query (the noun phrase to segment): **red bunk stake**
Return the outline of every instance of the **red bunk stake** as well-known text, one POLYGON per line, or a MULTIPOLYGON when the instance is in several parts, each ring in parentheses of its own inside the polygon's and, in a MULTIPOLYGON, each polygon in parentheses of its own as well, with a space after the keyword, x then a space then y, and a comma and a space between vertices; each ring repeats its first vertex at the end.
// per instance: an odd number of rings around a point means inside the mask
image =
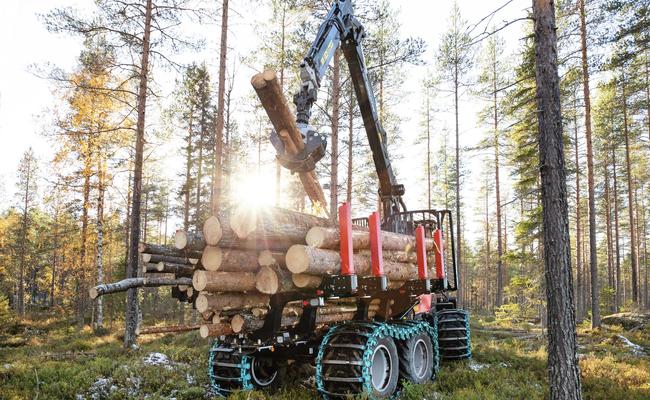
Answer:
POLYGON ((349 203, 343 203, 339 208, 340 242, 341 270, 341 275, 354 275, 355 273, 353 262, 353 252, 352 229, 351 209, 349 203))
POLYGON ((425 236, 424 227, 420 225, 416 228, 415 232, 416 240, 416 251, 418 266, 418 276, 420 280, 427 279, 427 259, 425 243, 425 236))
POLYGON ((383 264, 383 258, 382 247, 380 218, 379 213, 376 211, 369 215, 369 219, 370 245, 371 255, 372 276, 376 277, 380 277, 384 275, 383 264))
POLYGON ((444 244, 443 231, 440 229, 436 229, 433 234, 434 247, 435 257, 436 275, 437 279, 441 279, 446 280, 445 266, 445 262, 443 254, 444 248, 444 244))

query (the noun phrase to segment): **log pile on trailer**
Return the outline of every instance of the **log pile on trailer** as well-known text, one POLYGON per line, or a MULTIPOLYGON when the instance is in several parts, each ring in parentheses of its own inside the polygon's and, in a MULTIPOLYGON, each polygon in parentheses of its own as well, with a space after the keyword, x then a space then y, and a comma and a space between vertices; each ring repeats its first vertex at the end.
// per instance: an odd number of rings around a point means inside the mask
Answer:
MULTIPOLYGON (((341 260, 338 250, 340 243, 339 228, 328 219, 275 207, 267 207, 252 209, 241 207, 207 218, 201 232, 176 231, 172 247, 143 243, 139 247, 142 264, 142 277, 101 285, 90 289, 91 297, 123 291, 133 287, 173 286, 172 295, 180 301, 190 302, 203 318, 204 322, 199 328, 202 337, 210 337, 253 331, 260 328, 269 306, 270 296, 274 294, 316 290, 321 284, 324 276, 336 274, 340 271, 341 260)), ((390 279, 390 287, 397 287, 417 275, 414 237, 387 232, 382 232, 385 275, 390 279)), ((353 258, 358 276, 370 275, 371 269, 370 242, 368 228, 354 227, 352 238, 355 252, 353 258)), ((319 309, 317 319, 318 326, 351 319, 356 309, 355 302, 330 302, 319 309)), ((297 324, 302 310, 299 301, 286 307, 287 315, 283 317, 282 325, 291 326, 297 324)), ((376 301, 369 310, 373 315, 377 308, 376 301)), ((170 332, 183 331, 184 327, 173 327, 170 332)), ((427 238, 427 247, 432 248, 434 243, 427 238)))

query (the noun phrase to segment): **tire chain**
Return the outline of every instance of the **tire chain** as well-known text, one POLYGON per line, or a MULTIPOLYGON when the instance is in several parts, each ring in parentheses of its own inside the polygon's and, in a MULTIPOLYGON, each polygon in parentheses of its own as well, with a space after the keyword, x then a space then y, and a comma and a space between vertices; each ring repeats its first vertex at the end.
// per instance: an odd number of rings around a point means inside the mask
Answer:
MULTIPOLYGON (((346 389, 342 390, 343 393, 332 393, 326 390, 323 363, 326 349, 331 342, 339 336, 353 334, 354 331, 360 331, 371 330, 364 345, 361 373, 360 379, 363 391, 369 395, 372 391, 371 374, 370 374, 372 351, 379 338, 388 337, 397 340, 404 340, 424 332, 428 334, 433 344, 434 358, 432 380, 436 378, 439 368, 437 319, 436 314, 432 315, 433 321, 419 321, 411 320, 387 323, 371 322, 346 322, 331 328, 323 338, 316 359, 316 386, 323 398, 328 399, 332 396, 337 397, 346 394, 346 389)), ((354 391, 348 391, 355 395, 354 391)))

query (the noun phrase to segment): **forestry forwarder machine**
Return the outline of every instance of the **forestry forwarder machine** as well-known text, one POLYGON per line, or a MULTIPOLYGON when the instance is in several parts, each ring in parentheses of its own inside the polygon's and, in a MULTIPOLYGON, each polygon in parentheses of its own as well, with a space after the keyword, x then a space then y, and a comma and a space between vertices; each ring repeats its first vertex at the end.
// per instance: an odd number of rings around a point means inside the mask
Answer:
POLYGON ((271 139, 282 165, 294 172, 311 171, 325 153, 326 142, 309 124, 311 106, 316 100, 318 88, 336 49, 341 46, 348 65, 380 183, 381 215, 375 211, 368 219, 355 219, 354 224, 368 227, 371 243, 372 275, 362 277, 355 274, 352 256, 352 222, 349 204, 339 207, 341 239, 341 274, 324 277, 319 288, 272 295, 262 328, 249 334, 221 336, 214 342, 209 354, 209 373, 212 389, 225 397, 235 390, 276 389, 282 385, 289 362, 315 363, 315 384, 323 398, 338 398, 362 393, 373 399, 390 398, 399 392, 400 381, 424 383, 435 379, 441 360, 471 358, 469 319, 467 312, 456 308, 456 300, 448 294, 457 290, 458 282, 452 215, 449 210, 429 210, 407 211, 402 198, 404 186, 397 183, 387 154, 385 133, 379 121, 373 93, 366 69, 361 42, 365 35, 363 27, 353 14, 351 0, 335 0, 300 67, 301 89, 293 98, 297 109, 297 124, 303 134, 306 149, 294 156, 287 155, 281 140, 272 132, 271 139), (383 274, 380 230, 415 236, 419 274, 396 289, 388 289, 388 278, 383 274), (358 307, 353 319, 318 330, 316 324, 317 310, 328 302, 351 297, 358 307), (302 301, 302 313, 297 326, 281 328, 284 305, 294 301, 302 301), (425 237, 434 242, 435 278, 428 277, 425 237), (369 304, 379 302, 378 312, 369 318, 369 304))

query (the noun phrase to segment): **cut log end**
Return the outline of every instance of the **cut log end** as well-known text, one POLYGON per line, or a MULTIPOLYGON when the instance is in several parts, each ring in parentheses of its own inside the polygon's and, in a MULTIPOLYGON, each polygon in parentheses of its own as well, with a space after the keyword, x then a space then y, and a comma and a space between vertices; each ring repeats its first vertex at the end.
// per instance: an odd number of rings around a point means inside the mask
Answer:
POLYGON ((238 238, 243 239, 247 238, 250 234, 256 230, 257 226, 257 216, 258 210, 250 207, 243 207, 237 207, 230 217, 230 227, 237 236, 238 238))
POLYGON ((251 78, 251 85, 256 89, 261 89, 265 87, 267 83, 266 82, 264 78, 263 73, 258 73, 251 78))
POLYGON ((209 304, 207 296, 204 294, 199 294, 196 299, 195 302, 195 306, 198 312, 203 313, 209 310, 209 304))
POLYGON ((188 242, 187 234, 185 231, 181 230, 177 230, 174 235, 174 247, 177 249, 181 250, 185 248, 187 246, 188 242))
POLYGON ((149 263, 151 261, 152 255, 147 253, 141 253, 143 263, 149 263))
POLYGON ((308 270, 309 266, 309 257, 307 253, 305 245, 292 245, 288 250, 286 256, 286 261, 287 267, 292 273, 297 274, 303 273, 308 270))
POLYGON ((329 232, 321 227, 312 227, 308 232, 305 239, 307 245, 320 248, 326 244, 326 240, 329 232))
POLYGON ((221 265, 223 258, 223 252, 221 248, 213 246, 206 246, 203 252, 201 260, 202 265, 209 271, 214 271, 218 270, 221 265))
POLYGON ((192 279, 192 284, 193 288, 199 291, 200 291, 204 290, 207 284, 207 281, 205 271, 199 270, 198 270, 194 272, 192 279))
POLYGON ((93 287, 89 289, 89 295, 91 299, 96 299, 98 296, 98 292, 96 288, 94 287, 93 287))
POLYGON ((161 261, 162 262, 157 263, 156 266, 156 270, 161 271, 161 272, 164 271, 165 265, 165 263, 161 261))
POLYGON ((219 219, 213 215, 208 218, 205 222, 203 226, 203 233, 206 244, 214 246, 218 244, 221 239, 223 235, 223 231, 219 219))
POLYGON ((276 261, 271 251, 269 250, 264 250, 259 253, 258 260, 258 264, 261 266, 268 266, 275 265, 276 261))
POLYGON ((231 327, 234 333, 238 333, 242 331, 246 322, 244 317, 242 315, 238 314, 234 316, 233 316, 231 320, 231 327))
POLYGON ((303 274, 292 274, 292 280, 295 286, 299 288, 317 288, 321 285, 322 277, 313 275, 303 274))
POLYGON ((262 267, 259 271, 256 276, 256 282, 255 286, 258 291, 264 294, 274 294, 278 292, 279 286, 279 279, 277 274, 272 268, 268 267, 262 267))

